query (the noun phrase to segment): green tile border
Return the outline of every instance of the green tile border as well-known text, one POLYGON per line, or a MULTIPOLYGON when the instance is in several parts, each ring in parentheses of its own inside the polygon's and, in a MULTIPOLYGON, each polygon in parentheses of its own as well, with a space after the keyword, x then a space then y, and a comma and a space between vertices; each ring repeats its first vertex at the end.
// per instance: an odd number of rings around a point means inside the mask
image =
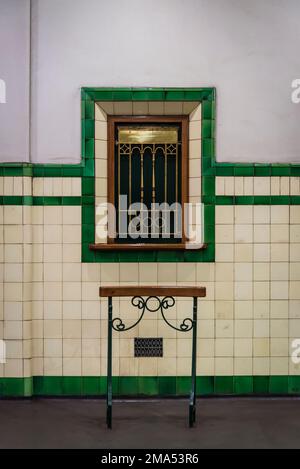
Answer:
MULTIPOLYGON (((100 396, 104 397, 106 392, 106 377, 84 376, 37 376, 30 378, 0 378, 0 398, 18 397, 55 396, 80 396, 85 397, 100 396)), ((197 376, 197 396, 260 396, 264 395, 269 396, 283 395, 300 396, 300 376, 197 376)), ((174 377, 170 376, 120 377, 113 377, 113 391, 115 396, 187 396, 190 390, 191 378, 187 376, 174 377)))

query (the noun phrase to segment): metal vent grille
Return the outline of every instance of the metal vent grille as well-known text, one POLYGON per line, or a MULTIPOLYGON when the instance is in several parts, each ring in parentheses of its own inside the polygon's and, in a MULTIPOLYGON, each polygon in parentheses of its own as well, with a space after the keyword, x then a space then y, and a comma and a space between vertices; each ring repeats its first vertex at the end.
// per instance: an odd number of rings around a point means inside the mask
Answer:
POLYGON ((163 357, 163 338, 135 338, 134 341, 134 356, 137 357, 163 357))

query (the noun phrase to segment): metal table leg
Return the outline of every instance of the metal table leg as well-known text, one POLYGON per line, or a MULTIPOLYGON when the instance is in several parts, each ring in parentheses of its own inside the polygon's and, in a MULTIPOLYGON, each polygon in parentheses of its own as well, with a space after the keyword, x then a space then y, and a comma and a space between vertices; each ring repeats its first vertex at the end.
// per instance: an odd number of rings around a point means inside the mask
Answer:
POLYGON ((107 398, 106 415, 106 419, 107 427, 111 429, 112 427, 112 297, 108 297, 108 322, 107 357, 107 398))
POLYGON ((191 384, 191 389, 189 407, 189 427, 193 427, 196 420, 196 370, 197 348, 197 297, 193 297, 193 314, 192 351, 192 358, 191 379, 192 377, 191 384))

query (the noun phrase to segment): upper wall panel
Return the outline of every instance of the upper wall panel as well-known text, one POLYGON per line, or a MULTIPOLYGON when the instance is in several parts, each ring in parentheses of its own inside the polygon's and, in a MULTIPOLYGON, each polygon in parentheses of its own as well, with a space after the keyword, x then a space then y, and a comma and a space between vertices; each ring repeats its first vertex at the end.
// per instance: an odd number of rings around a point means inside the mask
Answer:
POLYGON ((0 111, 0 161, 9 162, 13 161, 26 162, 29 160, 29 81, 30 35, 30 0, 0 0, 0 78, 1 82, 0 111))
POLYGON ((32 0, 33 34, 32 119, 32 159, 36 162, 78 162, 80 158, 80 86, 171 86, 217 86, 217 160, 236 162, 300 162, 299 122, 300 105, 291 102, 292 80, 299 77, 300 59, 297 49, 300 39, 300 0, 213 0, 160 0, 132 0, 132 2, 96 0, 32 0))

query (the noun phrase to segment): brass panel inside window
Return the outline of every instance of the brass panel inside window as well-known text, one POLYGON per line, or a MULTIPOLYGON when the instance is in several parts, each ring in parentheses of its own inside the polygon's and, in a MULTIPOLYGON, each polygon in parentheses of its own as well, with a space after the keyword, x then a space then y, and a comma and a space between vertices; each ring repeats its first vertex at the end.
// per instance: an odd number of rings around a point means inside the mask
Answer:
POLYGON ((118 128, 118 139, 119 143, 128 143, 145 144, 150 143, 167 144, 178 143, 178 127, 165 127, 161 126, 141 127, 132 126, 128 127, 123 126, 118 128))

